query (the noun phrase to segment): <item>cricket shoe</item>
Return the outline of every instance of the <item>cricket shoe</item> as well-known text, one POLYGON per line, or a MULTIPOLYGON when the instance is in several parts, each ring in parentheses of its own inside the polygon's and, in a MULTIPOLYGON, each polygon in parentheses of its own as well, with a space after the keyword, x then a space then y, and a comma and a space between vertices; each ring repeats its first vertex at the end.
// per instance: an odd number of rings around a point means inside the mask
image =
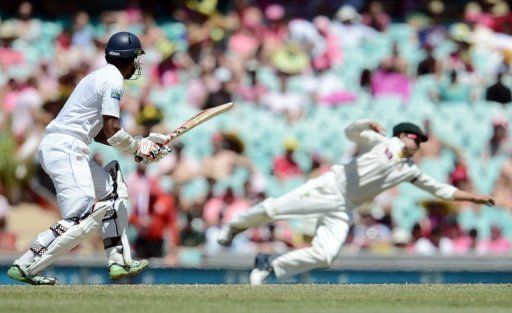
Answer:
POLYGON ((56 278, 51 277, 47 277, 40 275, 29 275, 23 268, 18 265, 12 265, 7 272, 8 275, 11 279, 19 281, 24 283, 28 283, 34 285, 53 285, 57 282, 56 278))
POLYGON ((232 242, 236 235, 244 231, 245 230, 241 229, 235 228, 226 223, 221 229, 218 235, 217 240, 218 243, 223 246, 230 246, 232 242))
POLYGON ((250 285, 262 285, 268 277, 269 277, 273 270, 270 261, 270 255, 268 254, 259 253, 256 257, 254 267, 250 274, 250 285))
POLYGON ((123 266, 119 264, 114 263, 109 266, 109 276, 111 280, 118 280, 122 278, 127 277, 135 276, 147 267, 149 263, 147 260, 144 259, 140 260, 133 260, 129 266, 123 266))

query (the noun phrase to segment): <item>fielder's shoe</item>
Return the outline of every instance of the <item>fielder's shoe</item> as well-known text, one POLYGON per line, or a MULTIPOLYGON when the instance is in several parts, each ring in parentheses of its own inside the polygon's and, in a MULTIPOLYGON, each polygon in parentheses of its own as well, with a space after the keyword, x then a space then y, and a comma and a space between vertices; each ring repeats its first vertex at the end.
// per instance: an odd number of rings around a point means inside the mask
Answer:
POLYGON ((270 263, 270 255, 268 254, 259 253, 256 257, 254 267, 250 274, 250 285, 262 285, 272 272, 273 271, 272 267, 270 263))
POLYGON ((9 269, 7 273, 10 278, 21 282, 28 283, 34 285, 53 285, 57 282, 56 278, 51 277, 47 277, 40 275, 30 275, 18 265, 12 265, 9 269))
POLYGON ((140 260, 133 260, 130 266, 124 266, 117 264, 111 264, 109 267, 109 276, 111 280, 117 280, 126 277, 130 277, 136 275, 147 267, 149 263, 147 260, 144 259, 140 260))
POLYGON ((217 241, 220 245, 225 246, 230 246, 235 236, 243 231, 242 229, 235 228, 229 225, 229 224, 225 224, 221 229, 218 235, 217 241))

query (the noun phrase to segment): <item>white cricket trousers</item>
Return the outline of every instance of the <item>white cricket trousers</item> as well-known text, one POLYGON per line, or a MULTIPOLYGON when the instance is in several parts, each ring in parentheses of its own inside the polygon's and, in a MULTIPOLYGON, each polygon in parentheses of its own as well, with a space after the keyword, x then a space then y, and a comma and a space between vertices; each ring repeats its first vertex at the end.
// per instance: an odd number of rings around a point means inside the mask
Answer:
POLYGON ((39 147, 39 159, 42 166, 45 171, 51 178, 54 184, 56 190, 58 203, 61 214, 64 219, 74 217, 82 217, 91 210, 94 203, 104 198, 112 192, 113 188, 112 178, 105 170, 89 157, 89 148, 85 143, 69 135, 61 134, 46 134, 39 147))
POLYGON ((347 212, 355 207, 344 195, 337 182, 334 173, 330 172, 311 180, 278 198, 270 198, 244 212, 237 214, 230 223, 230 226, 241 229, 245 229, 261 225, 278 220, 300 217, 317 217, 318 221, 311 247, 295 250, 284 254, 274 259, 271 263, 276 277, 283 278, 291 276, 318 268, 328 268, 338 254, 346 239, 350 223, 350 218, 347 212))

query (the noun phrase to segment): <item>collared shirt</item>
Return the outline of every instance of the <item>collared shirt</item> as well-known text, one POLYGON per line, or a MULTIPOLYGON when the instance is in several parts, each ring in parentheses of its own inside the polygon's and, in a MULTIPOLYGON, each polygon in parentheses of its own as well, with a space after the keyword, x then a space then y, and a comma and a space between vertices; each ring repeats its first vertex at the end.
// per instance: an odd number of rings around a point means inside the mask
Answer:
POLYGON ((114 116, 119 118, 120 112, 119 104, 123 91, 123 77, 119 70, 111 64, 108 64, 89 74, 80 81, 58 115, 46 128, 46 133, 63 134, 70 135, 80 140, 86 144, 90 144, 102 129, 103 125, 102 115, 114 116))
POLYGON ((358 120, 351 124, 346 129, 347 138, 360 146, 361 152, 345 165, 335 165, 332 169, 336 176, 341 187, 345 192, 346 197, 356 205, 369 201, 382 192, 404 182, 409 182, 441 199, 452 200, 454 194, 457 189, 452 186, 438 182, 430 176, 422 172, 412 159, 403 156, 404 143, 397 137, 388 138, 370 129, 371 120, 358 120))

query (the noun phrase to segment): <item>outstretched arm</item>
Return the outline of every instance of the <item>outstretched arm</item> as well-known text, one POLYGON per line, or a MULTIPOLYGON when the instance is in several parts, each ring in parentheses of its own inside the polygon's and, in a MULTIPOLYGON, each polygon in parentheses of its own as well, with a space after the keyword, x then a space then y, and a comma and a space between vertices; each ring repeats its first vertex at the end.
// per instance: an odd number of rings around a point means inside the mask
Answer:
POLYGON ((454 194, 454 200, 461 201, 469 201, 474 203, 488 205, 488 206, 492 206, 496 205, 494 200, 491 196, 485 195, 477 195, 461 190, 456 190, 454 194))
POLYGON ((435 179, 417 169, 416 172, 416 176, 411 182, 416 186, 432 194, 433 195, 446 200, 469 201, 479 204, 494 205, 494 201, 491 196, 483 195, 478 195, 468 192, 460 190, 453 186, 436 181, 435 179))

